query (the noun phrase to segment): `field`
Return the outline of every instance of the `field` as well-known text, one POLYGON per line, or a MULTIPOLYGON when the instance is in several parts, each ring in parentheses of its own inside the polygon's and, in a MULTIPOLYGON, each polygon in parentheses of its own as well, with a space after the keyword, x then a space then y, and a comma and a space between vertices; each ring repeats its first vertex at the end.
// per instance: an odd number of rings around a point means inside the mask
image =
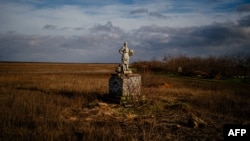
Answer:
POLYGON ((241 82, 237 83, 232 81, 194 78, 190 77, 173 76, 164 74, 142 74, 142 93, 145 97, 145 101, 139 105, 132 107, 126 107, 106 101, 108 93, 108 81, 111 73, 113 73, 117 64, 80 64, 46 63, 9 63, 1 62, 0 68, 0 141, 11 140, 101 140, 121 140, 138 141, 161 140, 223 140, 223 124, 250 124, 250 97, 249 88, 250 84, 241 82))

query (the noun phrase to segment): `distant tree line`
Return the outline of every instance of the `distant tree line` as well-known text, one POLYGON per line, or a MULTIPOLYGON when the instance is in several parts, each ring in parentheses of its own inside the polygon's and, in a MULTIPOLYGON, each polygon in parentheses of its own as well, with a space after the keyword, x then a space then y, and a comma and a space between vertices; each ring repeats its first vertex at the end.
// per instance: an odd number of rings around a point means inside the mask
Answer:
POLYGON ((236 77, 249 78, 250 74, 250 55, 245 55, 240 54, 236 55, 226 55, 217 57, 213 56, 205 57, 189 57, 184 55, 176 56, 167 55, 163 57, 162 61, 156 60, 157 59, 153 59, 150 61, 139 61, 132 63, 132 67, 136 69, 137 72, 142 73, 167 73, 180 75, 187 76, 196 76, 204 78, 216 78, 221 79, 219 78, 236 77))

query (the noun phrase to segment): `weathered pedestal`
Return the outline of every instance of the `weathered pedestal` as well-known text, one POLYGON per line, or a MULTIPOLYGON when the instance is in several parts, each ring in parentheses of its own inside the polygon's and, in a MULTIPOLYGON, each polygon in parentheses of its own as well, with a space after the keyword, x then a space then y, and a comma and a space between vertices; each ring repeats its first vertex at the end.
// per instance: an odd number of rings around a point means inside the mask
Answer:
POLYGON ((137 103, 142 99, 141 90, 141 75, 137 74, 112 74, 109 80, 109 93, 110 99, 115 100, 121 104, 133 104, 137 103))

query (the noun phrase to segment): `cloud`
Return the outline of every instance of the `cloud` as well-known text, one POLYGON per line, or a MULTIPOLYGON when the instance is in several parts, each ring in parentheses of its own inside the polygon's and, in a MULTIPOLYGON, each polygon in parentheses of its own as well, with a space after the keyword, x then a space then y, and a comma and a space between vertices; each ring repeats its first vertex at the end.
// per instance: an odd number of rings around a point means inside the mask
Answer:
POLYGON ((243 17, 240 19, 238 21, 239 26, 248 27, 250 27, 250 15, 243 17))
POLYGON ((64 36, 60 35, 31 35, 15 33, 15 32, 0 34, 0 56, 2 61, 38 61, 61 62, 98 62, 102 63, 104 62, 108 63, 113 62, 120 62, 120 56, 118 50, 126 38, 124 32, 117 26, 113 26, 112 22, 108 22, 103 25, 100 24, 96 25, 89 29, 89 33, 84 34, 80 35, 64 36))
POLYGON ((62 27, 59 29, 64 30, 68 30, 72 28, 70 27, 62 27))
POLYGON ((135 14, 148 13, 148 9, 144 8, 139 8, 141 9, 138 9, 130 11, 130 14, 135 14))
POLYGON ((219 23, 215 23, 210 25, 198 27, 175 28, 171 28, 167 27, 154 25, 142 27, 133 33, 136 38, 132 41, 136 42, 137 40, 137 45, 136 45, 138 49, 144 47, 147 53, 152 52, 151 57, 154 53, 156 57, 162 56, 167 53, 178 54, 183 54, 195 56, 199 56, 218 55, 232 54, 238 52, 243 52, 250 55, 250 51, 246 47, 250 45, 250 31, 240 27, 235 24, 234 25, 226 23, 217 24, 219 23))
POLYGON ((107 38, 104 36, 99 35, 93 36, 89 35, 83 36, 72 36, 68 37, 64 36, 49 36, 33 35, 11 34, 0 34, 0 51, 1 61, 23 61, 46 62, 98 62, 102 63, 115 62, 119 62, 120 57, 117 50, 118 50, 119 46, 123 42, 115 40, 111 38, 107 38))
POLYGON ((1 24, 0 33, 5 33, 10 30, 15 31, 19 33, 30 34, 41 34, 45 35, 50 34, 64 35, 66 34, 68 35, 79 34, 79 27, 84 28, 94 23, 92 22, 97 20, 96 19, 101 17, 96 17, 95 15, 91 15, 86 12, 88 10, 80 6, 74 5, 60 5, 55 7, 43 6, 38 8, 35 5, 19 3, 5 3, 1 3, 0 8, 0 18, 1 24), (73 31, 66 30, 67 29, 71 29, 73 31), (64 30, 59 30, 63 28, 64 30))
MULTIPOLYGON (((117 25, 122 29, 127 31, 135 29, 145 25, 156 24, 160 26, 167 25, 171 27, 200 26, 208 24, 214 21, 227 21, 231 15, 227 13, 218 13, 222 16, 218 18, 215 17, 219 14, 212 10, 223 9, 220 7, 202 7, 202 2, 194 2, 186 1, 188 2, 166 1, 161 0, 156 2, 141 2, 135 1, 133 5, 116 2, 116 3, 92 5, 92 4, 86 6, 80 2, 76 4, 73 2, 69 2, 56 4, 56 2, 50 5, 51 2, 44 1, 37 5, 33 3, 19 2, 2 2, 0 5, 0 18, 1 24, 0 33, 5 33, 11 30, 20 33, 28 34, 57 35, 81 35, 94 25, 100 24, 104 21, 111 21, 117 25), (78 26, 87 29, 85 30, 79 30, 78 26), (42 28, 46 25, 53 25, 48 27, 42 28), (162 19, 156 21, 152 18, 162 19), (211 11, 207 11, 208 8, 211 11), (165 20, 171 18, 171 20, 165 20), (55 28, 51 26, 57 26, 55 28), (43 30, 45 29, 51 29, 49 30, 43 30)), ((235 15, 232 20, 237 20, 235 15)))
POLYGON ((246 4, 242 5, 239 5, 241 6, 237 7, 236 11, 239 12, 250 12, 250 4, 246 4))
POLYGON ((45 29, 52 30, 56 29, 56 26, 54 25, 47 24, 42 28, 45 29))
POLYGON ((158 12, 149 12, 149 16, 159 18, 168 18, 168 17, 163 15, 158 12))
POLYGON ((108 21, 105 25, 98 24, 88 30, 90 30, 90 32, 118 32, 118 33, 123 31, 118 27, 117 26, 113 26, 112 22, 108 21))
POLYGON ((51 56, 55 56, 55 54, 59 54, 63 53, 55 48, 54 48, 58 42, 55 39, 51 40, 51 37, 46 36, 42 36, 32 35, 34 36, 29 35, 13 34, 2 34, 0 38, 1 43, 0 44, 0 45, 2 60, 13 61, 44 61, 49 60, 50 57, 52 61, 57 59, 51 56))
POLYGON ((154 2, 143 2, 133 1, 133 4, 113 3, 96 5, 92 4, 88 5, 80 5, 66 3, 50 5, 45 2, 38 6, 31 3, 12 3, 0 2, 0 21, 1 25, 0 30, 0 51, 1 60, 26 61, 39 61, 84 62, 120 62, 120 56, 118 50, 126 40, 129 46, 135 51, 135 55, 130 59, 135 60, 146 60, 155 57, 160 58, 168 53, 177 54, 196 55, 200 56, 204 55, 218 55, 239 52, 244 52, 249 54, 250 37, 249 28, 250 19, 247 15, 249 4, 240 6, 234 5, 236 0, 224 1, 216 0, 216 3, 210 2, 206 3, 190 1, 181 2, 177 1, 160 1, 154 2), (228 11, 236 8, 238 12, 228 11))
POLYGON ((79 31, 80 30, 85 30, 85 28, 83 27, 75 27, 74 29, 79 31))
POLYGON ((231 54, 239 52, 243 52, 250 55, 249 47, 250 43, 250 32, 247 28, 230 23, 214 23, 209 25, 180 28, 173 28, 165 26, 151 25, 143 26, 132 31, 126 32, 118 26, 114 26, 111 21, 104 24, 98 24, 88 29, 90 31, 86 34, 69 36, 55 35, 51 36, 47 35, 27 35, 15 33, 10 33, 0 34, 0 51, 1 60, 16 61, 35 61, 68 62, 120 62, 120 55, 118 51, 124 41, 127 41, 130 48, 134 49, 135 55, 131 59, 132 62, 138 60, 149 60, 155 57, 160 60, 165 55, 169 53, 178 55, 183 54, 194 56, 220 55, 231 54))
POLYGON ((163 15, 159 12, 149 12, 149 10, 145 8, 141 8, 134 10, 130 11, 130 15, 142 14, 146 14, 151 17, 162 18, 168 18, 168 17, 163 15))

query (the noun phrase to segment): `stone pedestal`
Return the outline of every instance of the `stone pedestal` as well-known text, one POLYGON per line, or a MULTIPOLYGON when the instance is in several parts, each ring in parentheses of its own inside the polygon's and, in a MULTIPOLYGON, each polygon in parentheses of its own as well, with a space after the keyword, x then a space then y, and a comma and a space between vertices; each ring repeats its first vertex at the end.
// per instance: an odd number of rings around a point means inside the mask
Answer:
POLYGON ((109 95, 111 99, 115 100, 121 104, 133 104, 137 103, 142 99, 141 90, 141 75, 137 74, 112 74, 109 80, 109 95))

